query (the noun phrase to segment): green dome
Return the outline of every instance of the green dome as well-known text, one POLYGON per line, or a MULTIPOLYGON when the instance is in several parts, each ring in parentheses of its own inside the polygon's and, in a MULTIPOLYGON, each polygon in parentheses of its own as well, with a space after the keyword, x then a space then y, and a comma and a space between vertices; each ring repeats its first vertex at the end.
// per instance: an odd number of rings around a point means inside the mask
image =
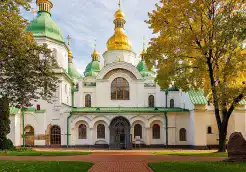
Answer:
POLYGON ((100 71, 100 65, 99 61, 95 60, 97 61, 93 61, 88 64, 85 70, 84 74, 86 77, 91 76, 97 76, 100 71))
POLYGON ((149 70, 144 60, 141 60, 138 64, 136 68, 137 68, 137 70, 141 73, 142 77, 146 78, 147 77, 153 77, 154 73, 155 75, 154 69, 150 70, 149 70))
POLYGON ((82 78, 82 77, 78 71, 77 71, 73 65, 73 63, 69 63, 68 66, 68 73, 71 78, 76 79, 82 78))
POLYGON ((32 31, 35 38, 36 37, 47 37, 55 40, 60 42, 64 42, 63 34, 62 33, 60 29, 56 23, 52 20, 51 15, 47 12, 40 11, 39 13, 38 11, 38 16, 32 21, 31 22, 30 26, 28 26, 27 31, 32 31))

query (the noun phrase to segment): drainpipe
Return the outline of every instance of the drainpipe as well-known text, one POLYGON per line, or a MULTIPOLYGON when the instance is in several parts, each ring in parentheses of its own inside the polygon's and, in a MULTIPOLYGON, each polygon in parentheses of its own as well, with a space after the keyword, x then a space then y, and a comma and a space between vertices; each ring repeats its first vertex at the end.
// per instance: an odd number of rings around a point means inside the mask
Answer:
POLYGON ((167 107, 167 102, 168 98, 167 100, 168 93, 168 90, 165 91, 166 99, 166 109, 167 107))
POLYGON ((167 113, 165 110, 164 115, 165 119, 166 131, 166 147, 168 147, 168 122, 167 113))
POLYGON ((69 121, 72 116, 72 111, 71 111, 69 116, 67 118, 67 149, 69 145, 69 121))
POLYGON ((72 107, 74 107, 74 91, 75 93, 74 89, 74 87, 71 92, 72 96, 72 107))
POLYGON ((24 108, 21 108, 22 122, 22 134, 23 132, 22 136, 23 140, 22 147, 25 147, 25 140, 24 127, 25 123, 24 116, 24 110, 25 112, 24 108))

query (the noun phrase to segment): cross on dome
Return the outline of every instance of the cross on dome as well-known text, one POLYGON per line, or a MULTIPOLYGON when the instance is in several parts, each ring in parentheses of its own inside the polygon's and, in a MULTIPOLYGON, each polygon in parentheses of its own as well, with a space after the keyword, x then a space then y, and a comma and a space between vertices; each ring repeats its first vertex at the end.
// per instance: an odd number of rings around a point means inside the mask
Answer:
POLYGON ((70 45, 71 38, 69 34, 67 37, 67 42, 69 47, 70 45))
POLYGON ((121 0, 119 0, 119 1, 118 5, 120 10, 121 7, 121 0))

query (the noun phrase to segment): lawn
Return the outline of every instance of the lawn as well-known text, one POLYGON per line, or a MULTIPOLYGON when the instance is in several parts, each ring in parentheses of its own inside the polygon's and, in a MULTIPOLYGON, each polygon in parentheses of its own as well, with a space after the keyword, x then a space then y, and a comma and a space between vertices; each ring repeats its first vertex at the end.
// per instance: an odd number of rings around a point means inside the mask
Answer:
POLYGON ((89 152, 67 152, 63 151, 65 152, 54 151, 50 152, 42 151, 26 150, 28 151, 0 151, 0 156, 66 156, 83 155, 87 155, 91 153, 89 152))
POLYGON ((228 157, 228 154, 225 152, 220 153, 222 152, 189 152, 183 151, 185 152, 179 151, 175 152, 175 151, 171 152, 155 152, 152 154, 159 155, 169 155, 184 156, 201 156, 216 157, 228 157))
POLYGON ((91 168, 93 164, 88 162, 55 162, 47 161, 49 162, 33 161, 0 161, 0 172, 45 172, 74 172, 76 171, 85 172, 90 168, 91 168))
POLYGON ((149 166, 156 172, 200 172, 245 172, 246 170, 246 163, 233 163, 215 162, 162 162, 158 163, 150 163, 149 166))

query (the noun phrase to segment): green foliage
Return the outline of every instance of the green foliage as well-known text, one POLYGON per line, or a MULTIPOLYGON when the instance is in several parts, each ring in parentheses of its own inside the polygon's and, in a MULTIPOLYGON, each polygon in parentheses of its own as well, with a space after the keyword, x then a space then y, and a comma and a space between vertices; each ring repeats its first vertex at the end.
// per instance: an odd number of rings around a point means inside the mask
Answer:
POLYGON ((1 10, 15 11, 18 12, 19 10, 19 6, 23 7, 24 9, 28 10, 30 9, 30 5, 29 3, 33 1, 31 0, 1 0, 0 7, 1 10))
POLYGON ((0 74, 0 84, 1 88, 0 93, 0 97, 5 96, 8 98, 10 105, 19 106, 29 106, 31 101, 41 98, 50 102, 52 96, 56 89, 56 83, 57 79, 54 74, 53 70, 56 65, 55 60, 47 46, 48 45, 38 45, 35 41, 31 32, 26 32, 26 28, 28 23, 19 13, 19 8, 20 6, 28 10, 30 6, 29 4, 30 0, 2 0, 0 7, 0 74))
POLYGON ((169 172, 213 172, 222 172, 220 171, 227 172, 234 172, 232 171, 242 172, 246 170, 246 164, 244 163, 233 163, 213 162, 161 162, 159 163, 150 163, 149 166, 156 172, 164 172, 162 171, 169 172))
POLYGON ((77 171, 84 172, 88 171, 88 169, 92 167, 93 164, 88 162, 58 162, 60 161, 55 162, 47 161, 48 162, 34 161, 0 161, 0 171, 9 172, 17 171, 24 172, 42 172, 46 171, 55 172, 70 172, 77 171))
POLYGON ((159 5, 156 5, 156 10, 149 14, 149 21, 150 27, 157 36, 151 39, 150 46, 147 51, 146 60, 148 66, 152 66, 158 60, 157 70, 158 68, 157 82, 163 89, 168 88, 171 84, 185 91, 192 89, 197 90, 201 88, 213 103, 215 110, 215 114, 220 134, 220 144, 225 145, 225 136, 227 132, 227 127, 229 118, 235 108, 241 100, 245 99, 246 93, 246 62, 245 64, 246 52, 243 43, 246 39, 246 9, 244 0, 198 0, 194 1, 186 0, 162 0, 159 5))

